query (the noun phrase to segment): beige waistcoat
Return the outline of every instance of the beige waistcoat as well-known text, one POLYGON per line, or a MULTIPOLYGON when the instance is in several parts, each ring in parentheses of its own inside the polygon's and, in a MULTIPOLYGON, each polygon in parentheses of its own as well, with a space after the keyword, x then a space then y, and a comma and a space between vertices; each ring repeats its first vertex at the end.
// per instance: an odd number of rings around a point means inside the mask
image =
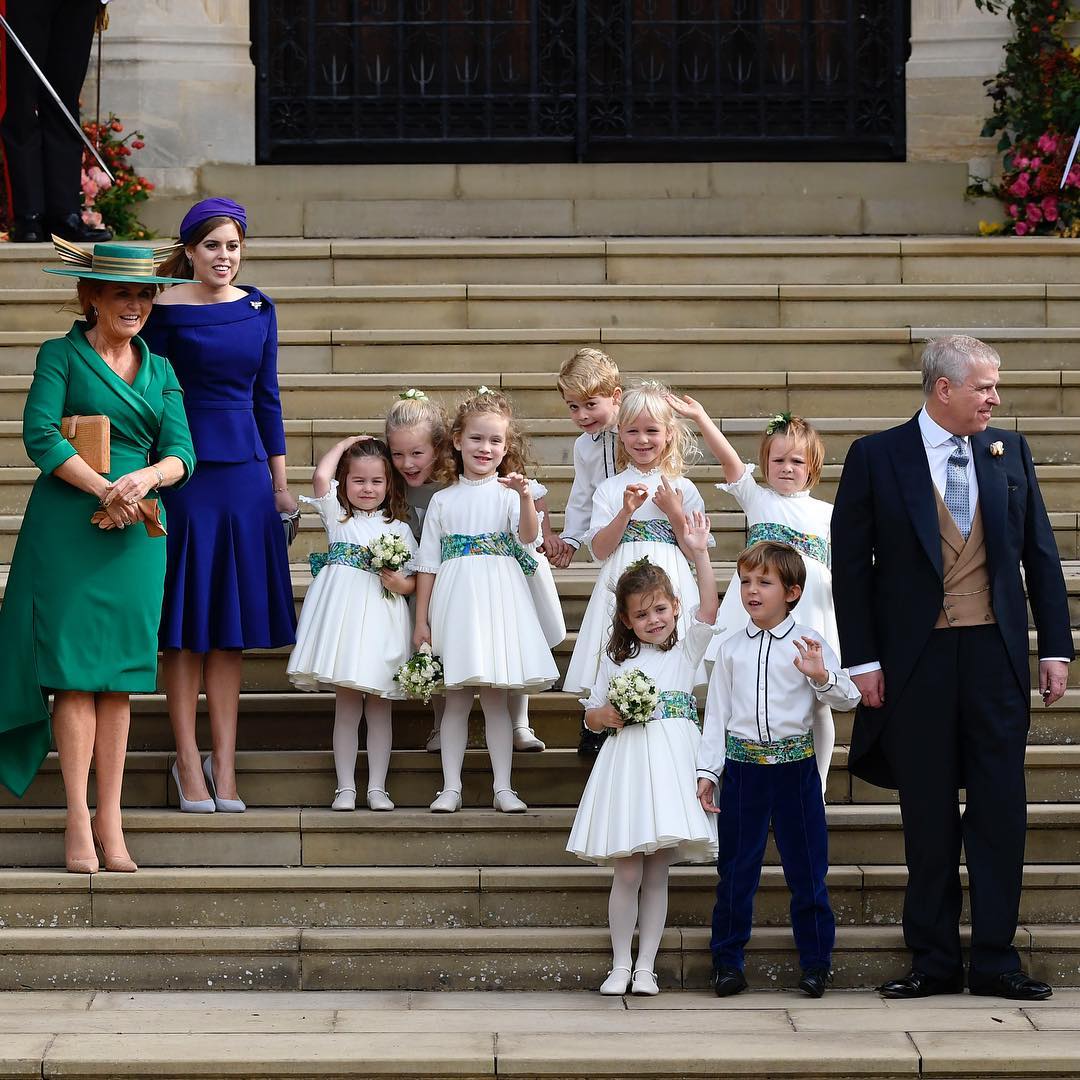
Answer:
POLYGON ((971 531, 966 543, 941 496, 935 489, 935 493, 942 547, 942 564, 945 595, 942 610, 935 625, 936 629, 954 627, 982 625, 997 622, 993 612, 981 509, 977 502, 974 512, 971 531))

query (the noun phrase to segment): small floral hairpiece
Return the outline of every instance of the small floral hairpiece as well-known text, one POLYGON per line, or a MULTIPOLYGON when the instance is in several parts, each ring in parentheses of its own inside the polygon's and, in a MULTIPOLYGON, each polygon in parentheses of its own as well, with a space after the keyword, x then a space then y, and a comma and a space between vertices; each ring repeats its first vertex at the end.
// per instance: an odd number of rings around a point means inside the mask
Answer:
POLYGON ((991 456, 996 457, 1003 457, 1005 453, 1004 443, 1000 441, 996 441, 990 444, 989 449, 991 456))
POLYGON ((493 395, 494 391, 489 388, 485 385, 481 385, 477 391, 477 395, 493 395))
POLYGON ((775 415, 769 420, 765 430, 766 435, 770 436, 780 432, 786 431, 793 419, 791 412, 783 412, 775 415))
POLYGON ((413 400, 418 401, 424 401, 428 400, 428 395, 423 391, 415 388, 411 388, 399 394, 399 399, 407 401, 413 400))
POLYGON ((650 565, 650 561, 647 555, 646 555, 631 563, 626 568, 627 571, 633 571, 640 570, 650 565))

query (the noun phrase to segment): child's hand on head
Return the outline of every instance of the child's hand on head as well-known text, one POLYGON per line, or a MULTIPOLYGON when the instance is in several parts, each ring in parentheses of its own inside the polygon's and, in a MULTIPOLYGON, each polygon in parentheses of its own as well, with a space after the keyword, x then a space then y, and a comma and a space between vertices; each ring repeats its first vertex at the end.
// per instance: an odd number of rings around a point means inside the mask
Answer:
POLYGON ((828 681, 828 672, 824 665, 821 644, 815 639, 805 635, 801 640, 795 639, 794 644, 799 655, 794 661, 794 666, 804 675, 811 679, 814 683, 823 684, 828 681))
POLYGON ((623 509, 627 512, 631 514, 641 507, 648 500, 649 495, 647 486, 642 484, 628 484, 624 490, 623 503, 623 509))
POLYGON ((687 548, 693 551, 707 551, 711 532, 711 521, 709 517, 700 511, 694 511, 684 520, 683 535, 683 540, 687 548))
POLYGON ((513 472, 497 479, 499 484, 514 491, 523 497, 530 496, 530 482, 525 476, 517 472, 513 472))
POLYGON ((683 494, 678 488, 671 485, 666 477, 662 477, 653 499, 654 504, 663 512, 668 519, 673 521, 683 517, 683 494))
POLYGON ((700 426, 702 419, 708 419, 708 415, 703 405, 695 399, 687 395, 668 394, 665 398, 670 407, 678 414, 693 421, 700 426))

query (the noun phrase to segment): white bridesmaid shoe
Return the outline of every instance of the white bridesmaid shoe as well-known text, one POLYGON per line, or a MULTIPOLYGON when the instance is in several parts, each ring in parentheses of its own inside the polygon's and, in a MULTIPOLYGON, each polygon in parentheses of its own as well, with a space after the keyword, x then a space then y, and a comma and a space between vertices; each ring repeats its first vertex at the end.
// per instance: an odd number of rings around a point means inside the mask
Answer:
POLYGON ((349 812, 355 810, 356 794, 355 788, 349 787, 335 790, 335 797, 330 808, 334 811, 349 812))
POLYGON ((631 981, 631 968, 618 966, 613 968, 599 988, 600 994, 606 996, 622 996, 627 992, 631 981))
POLYGON ((431 812, 436 813, 453 813, 459 811, 462 805, 461 792, 453 790, 438 791, 436 799, 430 805, 431 812))
POLYGON ((517 796, 516 792, 509 789, 502 789, 494 793, 493 805, 495 809, 504 813, 522 813, 528 810, 527 805, 517 796))
POLYGON ((246 805, 241 798, 227 799, 218 797, 213 776, 212 754, 203 761, 203 771, 206 778, 208 787, 217 811, 225 813, 242 813, 246 811, 246 805))
POLYGON ((538 738, 530 726, 515 728, 513 734, 513 742, 514 750, 521 752, 543 752, 546 748, 546 744, 538 738))
POLYGON ((185 796, 180 783, 177 764, 175 760, 170 770, 178 794, 180 811, 185 813, 210 814, 215 812, 216 806, 214 799, 210 798, 203 800, 188 800, 185 796))
POLYGON ((634 969, 631 993, 640 996, 655 996, 660 992, 654 971, 643 969, 634 969))
POLYGON ((391 811, 395 809, 395 805, 385 790, 369 789, 366 794, 366 799, 368 808, 373 811, 391 811))

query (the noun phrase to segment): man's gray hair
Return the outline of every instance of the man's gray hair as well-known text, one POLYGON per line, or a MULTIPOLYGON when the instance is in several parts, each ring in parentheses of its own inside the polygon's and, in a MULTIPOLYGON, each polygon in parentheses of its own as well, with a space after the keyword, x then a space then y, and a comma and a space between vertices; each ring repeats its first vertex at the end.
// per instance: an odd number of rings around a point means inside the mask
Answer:
POLYGON ((944 377, 952 383, 963 382, 973 364, 986 361, 1000 369, 1000 356, 993 347, 978 339, 967 335, 950 335, 929 340, 923 351, 921 361, 923 394, 929 396, 938 380, 944 377))

